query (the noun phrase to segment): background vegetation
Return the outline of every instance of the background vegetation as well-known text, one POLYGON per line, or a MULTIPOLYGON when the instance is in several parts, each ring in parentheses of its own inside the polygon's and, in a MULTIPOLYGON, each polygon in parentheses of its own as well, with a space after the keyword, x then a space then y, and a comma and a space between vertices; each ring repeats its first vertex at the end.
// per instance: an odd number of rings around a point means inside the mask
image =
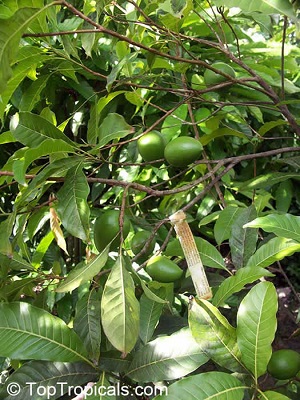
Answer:
POLYGON ((275 381, 266 373, 276 329, 278 347, 296 347, 298 294, 300 283, 298 260, 300 248, 299 127, 300 94, 298 5, 287 0, 242 0, 214 1, 172 0, 86 1, 9 0, 0 3, 0 95, 1 143, 0 312, 1 399, 73 398, 77 393, 68 393, 68 387, 96 382, 94 389, 106 387, 112 391, 87 398, 188 399, 299 399, 299 379, 275 381), (192 136, 201 142, 204 151, 198 161, 184 168, 173 167, 162 159, 160 164, 143 161, 136 146, 140 136, 154 130, 160 131, 167 143, 179 136, 192 136), (169 221, 169 216, 180 209, 186 213, 213 291, 212 302, 194 298, 194 290, 179 243, 169 221), (156 244, 154 252, 161 251, 184 269, 183 277, 174 283, 163 283, 152 280, 144 268, 145 253, 133 254, 131 242, 137 230, 147 230, 156 244), (94 244, 93 227, 96 219, 110 209, 120 210, 121 227, 125 217, 131 221, 128 237, 120 236, 117 252, 109 252, 109 245, 99 254, 94 244), (224 62, 234 69, 235 77, 221 73, 222 82, 210 86, 203 78, 205 71, 215 71, 214 62, 224 62), (287 301, 288 314, 278 314, 278 292, 291 293, 287 301), (38 386, 57 388, 55 393, 37 391, 38 386), (156 389, 168 387, 168 394, 160 396, 156 389), (282 325, 289 328, 284 337, 280 336, 282 325), (138 386, 146 387, 144 394, 135 392, 138 386), (120 393, 119 387, 127 388, 130 393, 120 393))

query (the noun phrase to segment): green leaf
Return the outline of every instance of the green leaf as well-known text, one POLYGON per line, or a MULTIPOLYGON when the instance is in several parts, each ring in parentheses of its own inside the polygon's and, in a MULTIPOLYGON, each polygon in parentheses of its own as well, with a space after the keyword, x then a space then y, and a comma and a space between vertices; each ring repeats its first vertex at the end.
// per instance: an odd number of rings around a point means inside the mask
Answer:
POLYGON ((62 293, 72 291, 77 288, 81 285, 91 280, 94 276, 98 274, 105 265, 108 257, 109 245, 103 251, 103 252, 98 255, 91 261, 87 263, 83 262, 79 263, 76 267, 71 270, 67 277, 64 281, 60 283, 56 290, 56 292, 62 293))
POLYGON ((133 132, 133 128, 125 121, 124 117, 118 114, 114 113, 110 113, 103 121, 99 128, 99 146, 101 147, 109 142, 114 139, 119 139, 124 137, 133 132))
POLYGON ((230 238, 231 234, 231 230, 234 222, 238 216, 242 213, 243 209, 233 206, 229 206, 220 212, 219 217, 216 222, 214 228, 214 234, 217 244, 219 245, 226 240, 230 238))
POLYGON ((283 181, 290 179, 300 179, 300 175, 299 173, 281 172, 272 172, 274 173, 270 173, 253 178, 247 181, 245 181, 239 185, 235 185, 237 186, 239 191, 248 190, 246 191, 257 189, 263 189, 270 188, 274 185, 283 181))
POLYGON ((34 107, 36 103, 40 100, 40 97, 41 93, 46 86, 47 82, 51 75, 45 75, 40 77, 29 86, 24 93, 21 99, 19 106, 19 110, 22 111, 31 111, 34 107))
MULTIPOLYGON (((279 0, 263 0, 259 1, 251 0, 253 1, 243 0, 226 0, 226 7, 230 8, 235 7, 242 9, 245 13, 260 12, 266 14, 283 14, 294 20, 296 19, 294 11, 291 3, 279 0)), ((221 6, 225 4, 220 0, 215 0, 214 3, 217 6, 221 6)))
POLYGON ((164 305, 155 301, 155 300, 148 298, 144 292, 140 300, 140 331, 139 335, 142 341, 146 343, 151 339, 155 329, 159 321, 164 305))
POLYGON ((165 118, 163 123, 162 125, 161 132, 166 139, 166 141, 168 141, 172 140, 175 136, 179 136, 181 132, 183 123, 185 122, 187 116, 188 110, 188 108, 186 104, 182 104, 170 115, 165 118))
POLYGON ((89 219, 90 211, 87 199, 90 189, 85 175, 83 172, 83 164, 79 163, 77 166, 70 168, 66 176, 64 184, 57 194, 58 202, 57 210, 61 221, 66 230, 72 235, 81 239, 84 241, 88 241, 89 237, 89 219))
POLYGON ((268 391, 261 393, 261 395, 259 397, 260 400, 290 400, 290 397, 288 397, 281 393, 269 390, 268 391))
POLYGON ((76 311, 74 321, 74 330, 82 340, 88 352, 90 358, 98 362, 100 354, 101 334, 101 303, 99 294, 93 289, 87 293, 77 302, 76 307, 76 311))
POLYGON ((132 379, 139 382, 145 382, 167 380, 180 378, 192 372, 208 361, 208 357, 203 352, 192 336, 189 328, 184 328, 169 336, 161 336, 142 347, 135 353, 126 375, 132 379))
MULTIPOLYGON (((227 271, 224 260, 222 256, 216 248, 210 243, 204 239, 199 237, 194 237, 197 248, 200 254, 203 265, 213 268, 226 269, 227 271)), ((184 254, 182 248, 178 239, 173 239, 168 245, 165 251, 165 256, 179 256, 184 258, 184 254)))
POLYGON ((200 138, 200 141, 203 146, 204 146, 211 142, 213 139, 226 136, 235 136, 243 139, 247 139, 247 137, 245 134, 231 128, 220 128, 210 133, 205 135, 200 138))
POLYGON ((277 326, 276 312, 278 307, 276 290, 274 286, 271 282, 261 282, 252 288, 242 301, 239 307, 237 317, 237 339, 239 348, 241 352, 243 364, 254 374, 255 381, 266 372, 268 363, 272 353, 272 343, 274 339, 277 326))
POLYGON ((214 371, 215 372, 209 372, 187 377, 176 382, 169 386, 167 394, 157 396, 152 400, 180 400, 184 399, 193 400, 207 400, 211 399, 218 400, 242 400, 244 397, 244 392, 247 387, 240 382, 237 378, 227 373, 214 371))
POLYGON ((6 381, 0 393, 1 399, 6 400, 12 400, 12 398, 16 400, 41 400, 41 389, 48 389, 44 396, 51 393, 51 399, 56 399, 60 398, 69 391, 71 387, 82 385, 90 381, 96 380, 99 373, 91 366, 86 363, 80 362, 71 362, 73 363, 63 362, 35 361, 31 361, 24 364, 12 374, 9 377, 6 381), (16 384, 20 390, 19 394, 14 395, 13 397, 9 395, 9 386, 15 384, 16 384))
POLYGON ((36 8, 24 8, 16 11, 12 17, 6 20, 1 20, 0 35, 0 93, 4 90, 8 81, 12 75, 11 62, 12 64, 19 48, 19 43, 21 39, 22 35, 26 30, 28 26, 39 14, 43 12, 45 8, 40 9, 36 8))
POLYGON ((233 265, 237 268, 241 268, 245 266, 247 262, 256 249, 256 244, 258 236, 258 230, 245 229, 243 226, 249 221, 251 221, 258 215, 254 206, 250 206, 242 211, 239 215, 235 220, 232 227, 231 235, 229 239, 229 245, 230 247, 233 265))
POLYGON ((223 281, 216 292, 213 298, 213 304, 218 307, 224 304, 225 300, 233 294, 239 291, 247 285, 265 276, 270 277, 274 275, 266 269, 255 266, 256 267, 246 267, 238 270, 235 275, 228 278, 223 281))
POLYGON ((246 267, 260 267, 264 268, 269 266, 273 264, 274 262, 279 261, 288 256, 300 251, 300 243, 291 239, 276 237, 271 239, 260 247, 258 249, 250 258, 247 263, 246 267))
POLYGON ((16 215, 15 213, 11 213, 5 220, 0 223, 0 253, 8 257, 11 257, 13 252, 11 243, 10 239, 12 232, 13 226, 15 221, 16 215))
POLYGON ((31 260, 33 267, 38 268, 40 265, 45 254, 48 249, 54 238, 54 235, 52 231, 49 231, 41 240, 37 247, 36 248, 31 260))
POLYGON ((36 147, 41 144, 45 140, 50 138, 55 139, 60 139, 69 144, 73 146, 77 145, 69 139, 64 133, 46 119, 38 115, 27 112, 21 112, 14 115, 11 121, 10 127, 13 134, 16 139, 23 144, 31 148, 36 147))
POLYGON ((20 159, 14 161, 13 166, 14 177, 19 183, 24 185, 26 182, 25 174, 29 165, 34 161, 44 156, 52 155, 50 154, 69 153, 74 153, 75 151, 74 146, 71 145, 60 139, 52 139, 50 138, 45 140, 36 147, 31 149, 27 149, 24 156, 20 159))
POLYGON ((107 337, 114 347, 125 354, 132 350, 138 338, 139 330, 139 317, 140 313, 139 304, 135 296, 135 289, 132 277, 126 269, 122 257, 119 257, 115 263, 105 284, 101 305, 101 318, 104 331, 107 337))
POLYGON ((221 314, 219 310, 206 300, 192 299, 190 305, 188 318, 189 324, 192 334, 204 353, 208 355, 212 360, 221 366, 233 371, 240 371, 243 367, 241 361, 241 355, 237 345, 235 328, 231 326, 225 317, 221 314))
POLYGON ((4 357, 23 360, 29 359, 55 361, 67 362, 80 361, 88 361, 86 358, 86 350, 82 342, 72 329, 71 329, 59 318, 52 315, 46 311, 24 302, 15 302, 11 303, 0 303, 0 354, 4 357))
POLYGON ((295 216, 291 214, 269 214, 268 216, 262 217, 257 218, 250 222, 244 225, 245 228, 260 228, 267 232, 271 232, 278 236, 282 237, 296 240, 300 242, 300 216, 295 216))
POLYGON ((292 182, 291 180, 287 180, 282 182, 278 185, 275 196, 276 202, 276 208, 277 210, 282 212, 287 213, 291 205, 292 199, 294 194, 293 191, 294 187, 292 182))

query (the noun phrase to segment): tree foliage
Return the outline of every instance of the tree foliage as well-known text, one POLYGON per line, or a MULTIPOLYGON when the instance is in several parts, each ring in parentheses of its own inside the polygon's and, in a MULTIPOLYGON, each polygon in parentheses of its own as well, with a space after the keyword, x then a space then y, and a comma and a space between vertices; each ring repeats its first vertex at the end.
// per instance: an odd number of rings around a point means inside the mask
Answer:
MULTIPOLYGON (((240 399, 247 398, 276 399, 299 395, 299 384, 286 385, 284 394, 261 384, 259 378, 266 374, 277 324, 277 298, 273 278, 290 264, 287 272, 299 279, 293 254, 300 251, 299 225, 300 133, 299 116, 300 98, 298 2, 264 0, 219 2, 184 0, 73 1, 24 0, 0 2, 0 96, 1 144, 0 295, 0 362, 3 376, 1 393, 2 399, 72 398, 81 387, 92 381, 88 398, 240 399), (188 165, 171 166, 165 159, 145 161, 138 152, 137 140, 151 131, 158 131, 166 144, 179 137, 192 137, 200 143, 201 157, 188 165), (185 212, 213 293, 212 301, 197 298, 182 247, 168 218, 179 210, 185 212), (161 253, 176 262, 184 271, 182 278, 174 283, 156 282, 147 273, 147 249, 155 241, 154 254, 161 253), (94 242, 94 223, 97 218, 113 208, 120 211, 117 252, 110 252, 111 241, 99 254, 94 242), (137 231, 149 232, 139 254, 132 253, 131 242, 137 231), (128 236, 122 233, 125 217, 131 222, 128 236), (224 63, 233 69, 218 69, 224 63)), ((182 149, 178 147, 178 155, 184 157, 182 149)))

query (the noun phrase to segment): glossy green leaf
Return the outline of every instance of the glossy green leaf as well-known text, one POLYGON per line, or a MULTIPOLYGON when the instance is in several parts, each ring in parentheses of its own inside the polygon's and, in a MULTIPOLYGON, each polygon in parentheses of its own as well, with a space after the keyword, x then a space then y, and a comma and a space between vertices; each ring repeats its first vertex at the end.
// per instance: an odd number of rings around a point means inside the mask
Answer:
POLYGON ((105 284, 102 297, 101 308, 101 316, 102 324, 105 334, 114 347, 125 354, 131 351, 137 341, 139 332, 139 320, 140 310, 139 303, 135 296, 135 289, 132 277, 125 267, 123 258, 119 257, 116 261, 105 284))
POLYGON ((268 390, 268 391, 261 393, 259 397, 259 400, 290 400, 290 397, 288 397, 283 394, 279 392, 271 391, 273 390, 268 390))
POLYGON ((17 10, 11 18, 1 21, 0 34, 0 90, 1 92, 5 89, 7 82, 10 78, 12 74, 11 64, 16 56, 19 46, 19 42, 21 39, 22 35, 25 31, 30 23, 43 11, 43 9, 33 8, 27 8, 17 10))
POLYGON ((51 399, 58 399, 68 392, 72 386, 79 386, 97 379, 98 373, 94 368, 86 363, 80 362, 73 362, 71 363, 65 362, 35 361, 31 361, 24 364, 12 374, 7 379, 0 393, 1 400, 41 400, 41 394, 45 390, 45 398, 51 395, 51 399), (11 386, 12 389, 14 383, 20 389, 19 393, 15 393, 15 395, 9 395, 11 386))
POLYGON ((83 262, 80 263, 70 271, 66 279, 60 283, 56 290, 56 291, 60 293, 65 292, 72 291, 81 285, 91 280, 94 276, 98 274, 105 265, 108 257, 109 245, 103 251, 103 252, 98 255, 93 259, 87 263, 83 262))
POLYGON ((214 232, 215 238, 217 242, 219 245, 224 241, 230 238, 232 226, 237 217, 242 213, 243 209, 237 207, 231 206, 229 206, 220 212, 219 217, 216 222, 214 228, 214 232))
POLYGON ((247 136, 241 132, 238 131, 230 128, 220 128, 210 133, 205 135, 201 137, 200 141, 203 146, 207 145, 209 143, 214 139, 226 136, 234 136, 245 139, 247 136))
POLYGON ((235 377, 227 373, 214 371, 191 376, 182 379, 169 386, 166 394, 156 396, 153 400, 180 400, 184 399, 195 400, 208 400, 212 399, 217 400, 242 400, 244 397, 245 390, 247 386, 243 384, 235 377))
POLYGON ((249 221, 252 221, 257 215, 254 205, 242 210, 242 211, 234 221, 232 226, 231 235, 229 239, 229 243, 233 265, 237 268, 241 268, 245 266, 250 257, 255 252, 258 235, 258 230, 253 230, 242 227, 249 221))
POLYGON ((145 382, 177 379, 190 373, 208 361, 208 357, 203 352, 191 334, 189 328, 184 328, 169 336, 161 336, 142 347, 135 353, 132 362, 129 367, 126 375, 132 379, 139 382, 145 382))
POLYGON ((276 237, 271 239, 260 247, 258 249, 250 258, 247 263, 246 267, 260 267, 264 268, 269 266, 273 264, 274 262, 279 261, 288 256, 300 251, 300 243, 290 239, 280 237, 276 237))
POLYGON ((101 305, 100 296, 98 292, 93 289, 87 293, 80 299, 78 301, 76 305, 76 310, 73 327, 76 332, 83 342, 86 348, 91 359, 98 361, 100 355, 101 333, 101 305))
POLYGON ((40 100, 41 93, 44 89, 50 77, 50 75, 45 75, 40 77, 38 77, 40 78, 33 82, 23 95, 20 102, 19 106, 19 110, 22 111, 31 111, 34 107, 36 103, 40 100))
POLYGON ((82 169, 84 165, 80 163, 76 166, 70 168, 66 176, 64 184, 57 194, 58 202, 57 210, 62 224, 69 233, 85 241, 87 241, 89 237, 89 219, 90 211, 87 199, 90 189, 85 175, 82 169))
POLYGON ((14 115, 11 121, 10 127, 13 134, 16 139, 23 144, 31 148, 36 147, 42 143, 45 140, 50 138, 55 139, 60 139, 73 146, 76 144, 70 140, 64 133, 46 119, 38 115, 28 112, 21 112, 14 115))
POLYGON ((71 329, 60 319, 41 309, 24 302, 15 302, 11 303, 0 303, 0 355, 14 359, 26 360, 29 359, 68 362, 79 361, 87 361, 86 356, 86 350, 82 342, 72 329, 71 329))
POLYGON ((140 299, 140 331, 139 335, 142 341, 146 343, 151 339, 155 329, 159 321, 164 305, 155 301, 156 300, 149 299, 144 292, 140 299))
POLYGON ((280 237, 292 239, 296 240, 300 242, 300 217, 290 214, 270 214, 266 216, 254 219, 254 220, 244 225, 245 228, 260 228, 267 232, 271 232, 280 237))
POLYGON ((237 339, 243 363, 251 372, 254 375, 255 381, 266 372, 268 363, 272 353, 272 343, 274 339, 277 326, 276 312, 278 307, 276 290, 274 286, 271 282, 261 282, 252 288, 242 301, 239 307, 237 317, 237 339))
POLYGON ((295 179, 299 180, 300 179, 300 175, 299 173, 287 172, 284 173, 280 172, 272 172, 274 173, 270 173, 263 175, 258 176, 249 180, 245 181, 239 185, 237 185, 239 190, 239 191, 248 190, 246 191, 263 188, 264 189, 268 189, 275 185, 276 184, 289 179, 295 179))
MULTIPOLYGON (((215 268, 226 269, 225 263, 223 257, 215 247, 210 243, 204 239, 199 237, 194 237, 197 248, 200 254, 203 265, 208 267, 215 268)), ((166 256, 179 256, 183 258, 184 254, 182 248, 178 239, 175 239, 168 243, 165 253, 166 256)))
POLYGON ((221 314, 219 310, 206 300, 192 299, 190 304, 188 318, 190 328, 193 336, 204 353, 208 355, 214 362, 227 369, 234 371, 238 371, 242 369, 241 354, 238 348, 236 338, 236 332, 234 327, 230 325, 226 318, 221 314))
MULTIPOLYGON (((226 6, 231 8, 232 7, 237 7, 241 9, 247 13, 251 13, 255 11, 260 12, 266 14, 276 14, 280 13, 285 15, 292 19, 295 19, 295 14, 291 3, 287 2, 284 2, 280 0, 263 0, 259 1, 251 0, 253 1, 241 0, 242 1, 234 0, 230 0, 226 2, 226 6)), ((224 4, 219 0, 215 0, 215 5, 221 6, 224 4)))
POLYGON ((4 221, 0 222, 0 253, 8 257, 11 257, 13 252, 11 243, 10 239, 16 215, 14 214, 16 213, 12 213, 8 215, 8 216, 4 221))
POLYGON ((225 301, 233 294, 240 291, 242 289, 248 284, 252 283, 261 278, 265 276, 270 277, 274 275, 267 270, 260 267, 254 266, 252 267, 246 267, 238 270, 234 275, 230 277, 225 279, 220 285, 214 296, 212 301, 215 306, 218 307, 224 304, 225 301))
POLYGON ((74 153, 75 150, 73 146, 60 139, 52 139, 50 138, 45 140, 36 147, 31 149, 27 149, 24 157, 18 160, 14 160, 13 169, 15 179, 21 184, 25 184, 26 181, 25 176, 27 169, 32 162, 44 156, 49 156, 53 154, 59 154, 61 153, 66 155, 66 157, 68 153, 74 153))
POLYGON ((284 181, 279 184, 275 194, 276 204, 276 209, 281 212, 287 213, 291 205, 292 199, 294 195, 293 191, 294 187, 292 181, 290 180, 286 180, 288 181, 284 181))
POLYGON ((99 146, 101 147, 109 142, 114 139, 119 139, 124 137, 133 132, 132 127, 125 121, 124 117, 118 114, 114 113, 110 113, 103 121, 99 128, 99 146))

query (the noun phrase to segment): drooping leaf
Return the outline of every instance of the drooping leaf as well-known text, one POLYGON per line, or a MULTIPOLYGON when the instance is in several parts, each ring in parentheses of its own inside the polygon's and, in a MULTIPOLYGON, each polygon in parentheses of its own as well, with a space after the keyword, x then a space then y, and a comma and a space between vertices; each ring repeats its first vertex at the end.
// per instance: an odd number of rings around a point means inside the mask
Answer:
POLYGON ((260 228, 267 232, 271 232, 278 236, 291 239, 296 240, 300 242, 300 217, 290 214, 269 214, 268 216, 262 217, 257 218, 250 222, 244 225, 245 228, 260 228))
POLYGON ((12 116, 10 127, 13 134, 16 139, 23 144, 31 148, 36 147, 41 144, 45 140, 50 138, 55 139, 60 139, 72 146, 76 146, 76 144, 69 139, 63 132, 54 125, 44 118, 38 115, 28 112, 21 112, 12 116))
POLYGON ((254 206, 250 206, 242 211, 239 215, 235 220, 232 227, 231 235, 229 239, 229 244, 231 252, 232 262, 236 268, 241 268, 245 266, 251 255, 255 252, 258 235, 258 230, 244 228, 244 225, 249 221, 251 221, 258 215, 254 206))
POLYGON ((267 270, 263 268, 256 266, 251 267, 246 267, 238 270, 235 275, 228 278, 223 281, 214 295, 212 303, 217 307, 221 306, 225 301, 227 299, 233 294, 239 291, 247 285, 265 276, 269 276, 270 277, 274 275, 267 270))
POLYGON ((259 396, 259 400, 290 400, 290 397, 288 397, 283 394, 282 393, 270 390, 264 392, 259 396))
POLYGON ((278 307, 276 290, 274 286, 271 282, 261 282, 252 288, 242 301, 239 307, 237 317, 237 339, 243 363, 251 372, 256 380, 265 373, 272 353, 272 349, 271 345, 274 339, 277 326, 276 312, 278 307))
POLYGON ((151 339, 154 331, 157 325, 163 309, 163 303, 159 303, 152 299, 150 299, 143 293, 140 300, 140 331, 139 335, 142 341, 146 343, 151 339))
POLYGON ((247 263, 246 267, 259 267, 264 268, 269 266, 273 264, 274 262, 279 261, 288 256, 300 251, 300 243, 290 239, 280 237, 276 237, 271 239, 260 247, 258 249, 250 258, 247 263))
POLYGON ((93 259, 86 264, 85 262, 82 262, 72 269, 65 280, 60 283, 55 291, 60 293, 65 292, 72 291, 78 287, 82 284, 91 280, 94 276, 100 272, 103 267, 104 267, 108 257, 109 246, 103 250, 103 252, 98 255, 93 259))
POLYGON ((189 328, 184 328, 169 336, 161 336, 142 347, 136 352, 126 374, 132 379, 139 382, 146 382, 177 379, 190 373, 208 361, 208 357, 203 352, 191 334, 189 328))
POLYGON ((12 231, 16 216, 15 213, 11 213, 5 220, 0 223, 0 253, 8 257, 11 257, 13 252, 10 238, 11 238, 12 231))
POLYGON ((139 332, 139 316, 140 314, 139 303, 135 296, 135 290, 133 280, 130 274, 125 267, 123 258, 119 257, 116 261, 105 284, 101 304, 101 318, 104 331, 107 337, 114 347, 125 354, 131 351, 137 341, 139 332))
POLYGON ((219 245, 224 241, 230 238, 232 226, 237 217, 241 214, 243 210, 241 208, 232 206, 229 206, 220 212, 219 217, 216 222, 214 228, 214 234, 216 241, 219 245))
POLYGON ((287 180, 282 182, 278 185, 275 196, 276 202, 276 208, 277 210, 282 212, 287 213, 291 205, 292 199, 294 194, 293 191, 294 188, 291 180, 287 180))
POLYGON ((66 176, 64 184, 57 194, 58 202, 57 210, 62 224, 69 233, 85 241, 87 241, 89 237, 89 220, 90 210, 87 202, 87 198, 90 190, 84 173, 83 172, 83 164, 80 164, 74 167, 70 168, 66 176))
POLYGON ((275 172, 271 173, 266 173, 268 174, 258 176, 249 180, 245 181, 238 185, 237 184, 239 191, 248 190, 246 191, 263 188, 262 189, 270 188, 276 184, 284 181, 290 179, 295 179, 299 180, 300 178, 300 173, 284 172, 285 173, 279 172, 275 172))
MULTIPOLYGON (((204 239, 199 237, 194 237, 197 248, 200 254, 203 265, 209 267, 213 268, 226 269, 225 263, 223 257, 215 247, 210 243, 204 239)), ((168 243, 168 245, 165 251, 165 256, 177 256, 184 257, 184 254, 182 248, 178 239, 174 239, 168 243)))
POLYGON ((219 310, 206 300, 192 299, 190 305, 188 319, 190 328, 193 336, 204 353, 208 355, 212 360, 221 366, 234 371, 238 371, 243 368, 242 364, 240 351, 237 346, 236 333, 235 328, 231 326, 225 317, 221 314, 219 310))
MULTIPOLYGON (((240 0, 242 1, 234 0, 230 0, 226 2, 226 7, 237 7, 241 9, 247 13, 252 13, 253 11, 260 12, 266 14, 283 14, 294 20, 295 20, 295 14, 291 3, 287 2, 283 2, 280 0, 268 0, 254 1, 240 0)), ((219 0, 214 0, 214 4, 218 6, 222 6, 224 4, 219 0)))
POLYGON ((99 128, 99 146, 101 147, 109 142, 114 139, 119 139, 124 137, 133 132, 133 128, 125 121, 124 117, 118 114, 114 113, 110 113, 103 121, 99 128))
POLYGON ((36 80, 27 88, 22 97, 19 106, 19 110, 22 111, 28 111, 28 112, 32 111, 32 110, 36 104, 40 99, 41 93, 44 89, 50 77, 50 75, 45 75, 40 77, 36 80))
POLYGON ((93 367, 86 363, 82 362, 73 362, 71 363, 65 362, 35 361, 31 361, 24 364, 12 374, 7 379, 0 393, 1 400, 40 400, 42 391, 45 391, 45 397, 47 393, 51 394, 51 399, 59 399, 63 394, 67 393, 72 386, 79 386, 87 382, 97 380, 98 373, 93 367), (12 384, 16 384, 16 386, 20 391, 14 395, 9 395, 9 388, 12 384))
POLYGON ((220 400, 243 400, 245 389, 248 389, 246 385, 242 384, 237 378, 227 373, 214 371, 191 376, 182 379, 174 383, 168 387, 167 394, 158 395, 152 400, 180 400, 184 399, 195 400, 207 400, 211 399, 220 400))
POLYGON ((83 361, 87 362, 86 355, 86 350, 82 342, 72 329, 71 329, 59 318, 52 315, 46 311, 24 302, 14 302, 10 303, 0 303, 0 355, 14 359, 26 360, 30 359, 67 362, 79 361, 83 361))
POLYGON ((44 11, 44 8, 37 9, 38 5, 35 5, 36 8, 31 8, 29 7, 20 9, 15 12, 13 16, 8 19, 1 21, 0 34, 0 93, 5 89, 8 80, 11 78, 12 74, 11 64, 16 56, 19 46, 19 42, 23 34, 29 25, 40 13, 44 11))
POLYGON ((66 155, 75 151, 74 147, 60 139, 52 139, 50 138, 45 140, 36 147, 31 149, 26 149, 24 157, 15 160, 13 164, 13 170, 15 179, 21 184, 25 184, 25 174, 28 167, 32 162, 44 156, 49 156, 53 154, 65 153, 66 155))
POLYGON ((91 359, 98 361, 100 355, 101 333, 101 303, 99 294, 94 290, 92 290, 87 293, 77 302, 76 307, 76 311, 74 321, 74 330, 79 336, 83 342, 86 348, 91 359))

